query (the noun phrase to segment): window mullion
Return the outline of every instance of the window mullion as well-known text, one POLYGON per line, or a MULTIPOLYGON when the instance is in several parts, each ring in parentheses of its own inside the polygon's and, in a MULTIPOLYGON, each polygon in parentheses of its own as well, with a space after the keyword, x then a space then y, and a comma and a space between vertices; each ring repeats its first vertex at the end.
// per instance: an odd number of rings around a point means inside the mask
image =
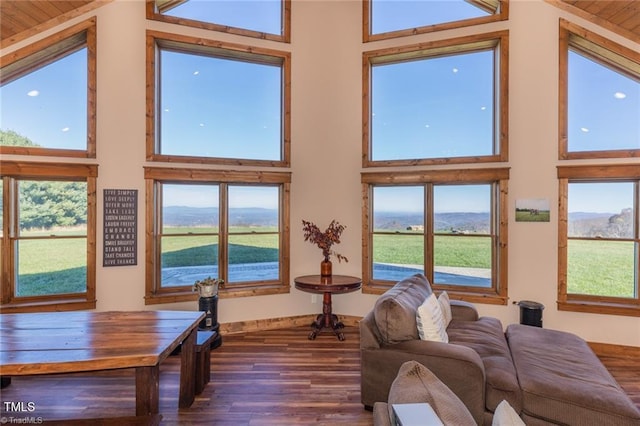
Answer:
POLYGON ((218 277, 228 283, 228 271, 229 267, 228 262, 228 243, 229 239, 228 218, 228 211, 229 207, 228 198, 228 183, 219 183, 219 225, 218 248, 218 277))
POLYGON ((433 189, 434 185, 431 183, 427 183, 424 187, 425 194, 424 195, 424 199, 425 205, 423 210, 424 212, 424 222, 425 227, 424 238, 424 244, 425 248, 424 253, 424 264, 425 274, 431 283, 434 283, 434 222, 433 189))

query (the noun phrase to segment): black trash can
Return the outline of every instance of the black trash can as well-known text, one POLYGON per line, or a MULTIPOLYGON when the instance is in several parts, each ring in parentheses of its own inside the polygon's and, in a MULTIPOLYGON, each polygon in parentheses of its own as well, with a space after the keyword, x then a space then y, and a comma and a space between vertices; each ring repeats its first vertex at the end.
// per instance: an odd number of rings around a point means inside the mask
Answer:
POLYGON ((520 308, 520 324, 539 327, 542 327, 542 312, 544 308, 543 304, 537 302, 524 300, 517 303, 520 308))

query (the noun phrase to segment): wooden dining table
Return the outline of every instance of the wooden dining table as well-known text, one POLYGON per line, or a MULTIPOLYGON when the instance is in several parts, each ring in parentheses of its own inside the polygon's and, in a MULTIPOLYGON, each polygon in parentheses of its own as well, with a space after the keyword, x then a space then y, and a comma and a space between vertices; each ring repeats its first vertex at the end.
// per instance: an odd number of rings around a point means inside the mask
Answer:
POLYGON ((179 402, 179 408, 190 408, 195 398, 195 343, 198 324, 206 314, 198 311, 112 311, 108 312, 79 311, 71 312, 0 314, 0 373, 3 377, 66 373, 91 372, 130 368, 135 368, 136 404, 136 417, 159 414, 159 365, 181 344, 181 360, 179 402))

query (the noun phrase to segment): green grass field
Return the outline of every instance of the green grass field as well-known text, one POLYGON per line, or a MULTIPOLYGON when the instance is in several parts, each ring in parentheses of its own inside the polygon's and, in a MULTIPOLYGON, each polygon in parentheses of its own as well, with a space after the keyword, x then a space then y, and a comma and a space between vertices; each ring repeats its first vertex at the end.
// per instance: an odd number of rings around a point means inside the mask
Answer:
MULTIPOLYGON (((19 296, 80 292, 86 290, 86 267, 84 260, 86 249, 86 238, 77 239, 39 240, 21 241, 19 248, 19 277, 18 292, 19 296)), ((570 293, 596 295, 610 295, 622 297, 633 297, 634 249, 632 242, 584 241, 571 241, 569 247, 569 266, 568 287, 570 293)), ((217 260, 218 236, 196 235, 214 230, 201 228, 180 231, 191 232, 191 236, 167 236, 163 238, 162 266, 167 267, 198 266, 215 264, 217 260)), ((440 235, 435 238, 435 266, 478 268, 490 268, 491 262, 490 253, 491 241, 489 237, 477 237, 440 235)), ((374 262, 404 265, 421 265, 423 261, 422 236, 401 234, 397 235, 375 235, 374 240, 374 262)), ((278 260, 278 234, 251 234, 230 236, 230 263, 258 263, 278 260)), ((237 228, 237 232, 251 232, 255 228, 237 228)), ((276 231, 273 229, 260 229, 260 231, 276 231)))

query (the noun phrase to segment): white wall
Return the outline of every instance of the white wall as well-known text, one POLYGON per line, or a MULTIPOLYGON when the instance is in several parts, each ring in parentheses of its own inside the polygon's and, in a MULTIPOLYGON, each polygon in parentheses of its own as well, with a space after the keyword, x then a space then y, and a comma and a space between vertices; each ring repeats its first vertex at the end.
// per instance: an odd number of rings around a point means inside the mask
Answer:
MULTIPOLYGON (((97 292, 99 310, 137 309, 197 309, 196 302, 144 306, 144 191, 143 168, 145 162, 145 29, 154 29, 292 51, 292 106, 291 277, 317 272, 321 256, 317 248, 303 241, 300 220, 307 219, 324 226, 334 218, 347 226, 339 251, 350 259, 349 263, 334 263, 334 272, 361 276, 361 54, 365 50, 473 33, 469 28, 365 44, 361 40, 361 3, 357 1, 328 1, 292 0, 292 43, 288 45, 262 40, 247 40, 242 37, 174 26, 145 20, 144 0, 117 0, 89 14, 69 22, 66 26, 94 14, 98 16, 98 203, 98 259, 102 259, 102 189, 107 188, 139 189, 138 266, 103 268, 98 261, 97 292)), ((640 346, 640 320, 636 318, 557 311, 556 307, 557 281, 557 135, 558 18, 571 16, 540 0, 511 0, 510 21, 484 25, 483 31, 510 29, 510 143, 509 294, 511 301, 534 300, 544 304, 544 326, 573 332, 590 341, 640 346), (515 200, 523 198, 547 198, 552 206, 551 223, 516 223, 513 214, 515 200)), ((322 306, 311 303, 311 295, 292 289, 290 294, 219 300, 219 319, 222 323, 317 313, 322 306)), ((372 306, 377 297, 358 292, 334 297, 334 311, 341 314, 364 315, 372 306)), ((519 309, 511 303, 507 306, 478 305, 481 314, 499 317, 505 325, 518 321, 519 309)), ((632 49, 640 49, 638 45, 576 17, 571 20, 632 49)), ((4 54, 61 29, 57 28, 3 50, 4 54)))

